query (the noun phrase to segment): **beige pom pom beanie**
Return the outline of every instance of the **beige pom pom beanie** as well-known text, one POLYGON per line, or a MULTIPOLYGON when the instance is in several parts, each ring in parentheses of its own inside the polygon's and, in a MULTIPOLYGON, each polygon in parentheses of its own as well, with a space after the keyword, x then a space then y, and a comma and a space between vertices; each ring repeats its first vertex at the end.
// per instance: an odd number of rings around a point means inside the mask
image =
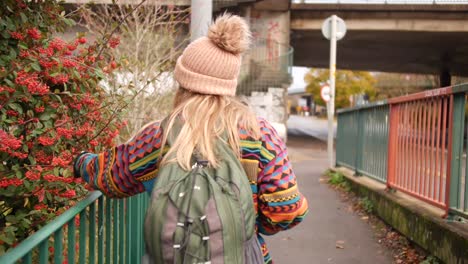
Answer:
POLYGON ((228 14, 224 14, 218 18, 209 28, 208 36, 200 38, 188 45, 177 61, 174 73, 175 78, 181 87, 194 92, 206 94, 234 96, 236 92, 237 80, 240 71, 241 61, 241 55, 248 47, 250 43, 250 31, 248 25, 245 20, 238 16, 228 14))

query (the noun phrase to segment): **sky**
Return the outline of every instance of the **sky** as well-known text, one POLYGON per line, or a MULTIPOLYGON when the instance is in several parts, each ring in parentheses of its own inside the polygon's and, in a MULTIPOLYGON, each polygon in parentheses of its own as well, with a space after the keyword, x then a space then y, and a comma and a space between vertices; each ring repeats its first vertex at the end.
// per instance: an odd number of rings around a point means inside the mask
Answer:
POLYGON ((293 81, 290 87, 289 88, 289 92, 293 92, 304 91, 306 86, 304 79, 305 74, 309 71, 309 68, 303 67, 293 67, 292 72, 293 81))

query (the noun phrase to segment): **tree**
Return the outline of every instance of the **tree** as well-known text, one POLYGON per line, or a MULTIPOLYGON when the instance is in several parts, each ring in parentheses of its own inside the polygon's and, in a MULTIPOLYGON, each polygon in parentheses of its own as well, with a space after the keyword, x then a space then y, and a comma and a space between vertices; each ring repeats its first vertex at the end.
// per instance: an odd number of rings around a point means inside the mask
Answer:
POLYGON ((439 83, 438 76, 432 75, 412 74, 390 73, 376 73, 375 76, 377 83, 376 82, 377 99, 386 99, 410 94, 432 89, 439 88, 439 83))
POLYGON ((117 61, 121 61, 119 68, 108 80, 106 86, 112 95, 124 95, 130 100, 126 115, 127 125, 122 132, 121 141, 125 141, 128 137, 137 131, 144 125, 150 121, 163 118, 172 108, 172 98, 176 85, 172 75, 176 60, 188 42, 188 34, 189 10, 185 7, 179 7, 168 5, 162 5, 159 0, 147 0, 144 5, 135 10, 131 8, 135 5, 116 3, 112 5, 101 5, 81 10, 82 25, 86 27, 91 34, 105 38, 110 24, 122 23, 117 33, 121 38, 120 44, 113 53, 117 61))
MULTIPOLYGON (((351 95, 366 93, 371 100, 375 97, 376 91, 374 87, 376 80, 369 72, 356 71, 342 70, 338 70, 336 73, 336 92, 335 104, 336 108, 344 108, 348 107, 352 104, 349 99, 351 95)), ((322 106, 326 105, 322 99, 320 94, 322 85, 328 82, 329 78, 329 70, 321 69, 311 69, 305 76, 304 78, 307 84, 306 91, 312 95, 315 103, 322 106)))
POLYGON ((118 39, 112 38, 96 43, 90 43, 82 34, 70 40, 59 39, 56 35, 75 23, 67 17, 62 7, 56 0, 4 0, 0 9, 0 188, 0 255, 35 231, 71 206, 87 192, 80 180, 73 178, 72 160, 81 150, 97 152, 112 146, 123 124, 118 117, 126 104, 118 97, 108 97, 109 93, 99 84, 116 65, 112 51, 118 44, 118 39))

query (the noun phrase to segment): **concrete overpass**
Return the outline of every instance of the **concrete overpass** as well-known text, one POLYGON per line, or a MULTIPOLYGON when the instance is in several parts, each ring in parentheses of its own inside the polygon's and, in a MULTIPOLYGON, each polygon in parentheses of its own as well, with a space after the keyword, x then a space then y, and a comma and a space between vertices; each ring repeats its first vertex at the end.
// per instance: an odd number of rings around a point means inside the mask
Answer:
MULTIPOLYGON (((292 0, 212 0, 217 13, 227 9, 250 19, 255 35, 261 39, 273 40, 285 46, 292 45, 294 49, 294 66, 328 67, 329 53, 329 42, 322 36, 321 26, 325 18, 335 14, 344 19, 348 27, 348 32, 344 39, 338 42, 337 68, 347 69, 392 72, 434 74, 441 74, 441 84, 448 84, 451 75, 468 76, 468 0, 292 0)), ((148 2, 155 1, 160 4, 190 5, 191 0, 148 0, 148 2)), ((69 3, 84 3, 90 0, 65 0, 69 3)), ((120 0, 119 2, 137 3, 142 0, 120 0)), ((113 0, 94 0, 95 3, 109 3, 113 0)), ((275 49, 269 53, 277 53, 275 49)))
POLYGON ((338 42, 337 68, 345 69, 364 70, 390 72, 440 74, 442 83, 447 84, 451 75, 468 76, 468 5, 404 4, 340 4, 336 3, 322 4, 303 4, 291 4, 291 44, 295 48, 294 65, 312 67, 328 67, 329 61, 329 42, 322 36, 321 26, 325 18, 335 14, 344 19, 348 27, 348 31, 344 39, 338 42))

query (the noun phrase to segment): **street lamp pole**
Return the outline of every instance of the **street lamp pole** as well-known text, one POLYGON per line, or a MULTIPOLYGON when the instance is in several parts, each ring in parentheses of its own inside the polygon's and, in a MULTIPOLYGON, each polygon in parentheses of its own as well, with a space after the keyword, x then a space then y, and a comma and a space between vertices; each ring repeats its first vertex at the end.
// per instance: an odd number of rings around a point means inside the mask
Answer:
POLYGON ((208 28, 212 20, 213 4, 211 0, 191 0, 191 19, 190 24, 191 42, 207 34, 208 28))
POLYGON ((336 31, 337 33, 337 16, 333 14, 331 18, 330 43, 330 74, 329 78, 330 92, 330 99, 327 104, 328 122, 328 136, 327 145, 329 165, 330 168, 334 167, 334 160, 333 149, 334 143, 333 145, 334 135, 334 123, 335 101, 335 88, 336 66, 336 54, 337 36, 336 31))

